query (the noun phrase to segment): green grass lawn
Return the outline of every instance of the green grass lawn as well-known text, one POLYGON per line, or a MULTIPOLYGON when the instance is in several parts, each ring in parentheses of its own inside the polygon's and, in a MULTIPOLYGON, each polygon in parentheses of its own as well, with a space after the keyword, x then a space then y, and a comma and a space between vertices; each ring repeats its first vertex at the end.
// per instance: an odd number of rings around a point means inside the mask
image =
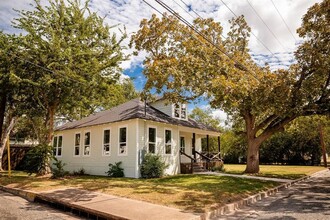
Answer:
POLYGON ((54 189, 59 189, 65 187, 72 187, 111 194, 149 202, 178 208, 186 211, 203 212, 211 209, 240 199, 256 193, 276 186, 280 183, 239 178, 215 176, 197 175, 179 175, 156 179, 111 178, 96 176, 74 176, 56 180, 54 179, 29 176, 22 172, 14 172, 12 177, 8 178, 4 172, 0 180, 0 184, 2 185, 36 191, 42 191, 54 189))
MULTIPOLYGON (((178 208, 186 211, 203 212, 222 205, 227 204, 256 193, 279 185, 280 183, 274 182, 224 176, 194 175, 179 175, 166 177, 158 179, 113 178, 97 176, 70 176, 66 178, 56 180, 44 177, 28 176, 27 173, 14 171, 12 177, 9 179, 6 172, 0 173, 0 184, 7 186, 20 188, 39 192, 48 190, 59 189, 66 187, 72 187, 105 193, 149 202, 178 208)), ((262 176, 293 179, 308 175, 323 169, 323 167, 297 166, 279 166, 261 165, 259 176, 262 176)), ((239 165, 225 164, 225 169, 227 173, 242 174, 246 165, 239 165)))
MULTIPOLYGON (((260 165, 260 170, 259 174, 256 174, 257 176, 272 177, 288 179, 295 179, 303 177, 324 169, 326 169, 324 167, 316 166, 295 166, 285 165, 287 166, 281 165, 260 165)), ((224 165, 225 171, 225 173, 238 174, 243 174, 244 170, 245 170, 246 166, 245 164, 226 164, 224 165)))

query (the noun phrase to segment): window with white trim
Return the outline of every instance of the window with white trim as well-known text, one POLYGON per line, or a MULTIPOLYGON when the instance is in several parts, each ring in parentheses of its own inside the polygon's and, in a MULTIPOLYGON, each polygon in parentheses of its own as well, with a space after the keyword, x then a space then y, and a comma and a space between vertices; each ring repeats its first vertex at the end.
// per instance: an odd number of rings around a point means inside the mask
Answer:
POLYGON ((119 128, 119 155, 126 155, 127 153, 127 127, 123 127, 119 128))
POLYGON ((109 156, 110 154, 110 129, 106 129, 105 131, 104 129, 103 136, 103 155, 105 156, 109 156))
POLYGON ((63 137, 60 135, 56 136, 54 136, 53 141, 53 155, 56 156, 61 156, 62 154, 62 153, 63 137))
POLYGON ((74 156, 79 156, 80 154, 81 137, 81 134, 80 133, 76 133, 75 136, 75 141, 74 152, 74 156))
POLYGON ((83 154, 84 156, 88 156, 90 155, 91 145, 91 141, 90 132, 85 132, 84 139, 84 143, 83 154))
POLYGON ((155 153, 156 147, 156 128, 149 127, 148 132, 148 152, 151 153, 155 153))
POLYGON ((181 152, 185 152, 185 139, 182 135, 180 138, 180 150, 181 152))
POLYGON ((187 119, 187 105, 185 104, 175 104, 173 110, 173 116, 176 118, 183 119, 187 119))
POLYGON ((166 128, 165 133, 165 154, 171 154, 172 148, 172 143, 171 130, 167 130, 166 128))

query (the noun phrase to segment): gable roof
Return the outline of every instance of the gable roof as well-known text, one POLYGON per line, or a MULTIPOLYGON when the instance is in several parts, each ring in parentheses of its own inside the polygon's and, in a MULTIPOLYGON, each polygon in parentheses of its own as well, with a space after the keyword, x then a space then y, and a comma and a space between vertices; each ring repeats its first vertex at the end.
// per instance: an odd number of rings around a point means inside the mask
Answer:
POLYGON ((131 119, 142 119, 169 124, 182 126, 200 129, 209 131, 218 132, 217 130, 209 126, 195 121, 191 119, 186 120, 182 120, 173 118, 153 107, 143 102, 138 98, 132 100, 107 110, 93 114, 78 121, 70 122, 56 128, 55 131, 59 131, 86 127, 104 124, 116 122, 123 121, 131 119))

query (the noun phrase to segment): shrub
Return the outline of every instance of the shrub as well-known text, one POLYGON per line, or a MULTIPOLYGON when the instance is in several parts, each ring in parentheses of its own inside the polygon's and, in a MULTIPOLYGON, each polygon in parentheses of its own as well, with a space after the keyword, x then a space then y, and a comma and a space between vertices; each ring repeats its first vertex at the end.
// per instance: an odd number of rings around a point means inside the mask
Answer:
POLYGON ((81 168, 77 171, 73 171, 73 175, 76 176, 80 176, 87 175, 85 169, 83 168, 81 168))
POLYGON ((121 166, 122 162, 120 161, 118 162, 114 163, 116 164, 109 163, 109 170, 106 172, 109 177, 124 177, 124 170, 121 166))
POLYGON ((146 154, 141 165, 141 177, 144 178, 158 178, 163 176, 164 172, 164 171, 167 167, 167 165, 161 160, 161 156, 159 155, 150 154, 146 154))
POLYGON ((52 164, 56 167, 54 168, 52 168, 52 178, 60 178, 65 176, 69 174, 69 172, 64 170, 64 167, 66 164, 56 158, 54 158, 55 162, 52 164))
POLYGON ((38 173, 41 171, 46 169, 46 165, 48 167, 50 162, 53 157, 52 146, 46 145, 37 145, 27 152, 25 159, 25 164, 24 166, 26 171, 30 174, 34 173, 38 173))

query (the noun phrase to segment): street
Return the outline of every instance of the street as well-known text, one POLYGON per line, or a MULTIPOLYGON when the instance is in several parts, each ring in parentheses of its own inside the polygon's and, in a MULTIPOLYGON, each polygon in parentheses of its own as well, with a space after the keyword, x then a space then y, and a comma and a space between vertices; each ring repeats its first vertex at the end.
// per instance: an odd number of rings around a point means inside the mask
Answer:
POLYGON ((60 211, 37 203, 32 203, 20 197, 4 192, 0 190, 0 219, 3 220, 35 220, 41 219, 43 220, 48 219, 71 220, 76 220, 81 218, 60 211))
POLYGON ((262 220, 271 219, 284 219, 291 220, 295 219, 304 220, 323 220, 330 219, 330 170, 315 175, 311 178, 293 185, 287 189, 279 192, 275 195, 264 199, 230 214, 222 216, 216 219, 228 219, 232 220, 237 219, 264 219, 262 220))

